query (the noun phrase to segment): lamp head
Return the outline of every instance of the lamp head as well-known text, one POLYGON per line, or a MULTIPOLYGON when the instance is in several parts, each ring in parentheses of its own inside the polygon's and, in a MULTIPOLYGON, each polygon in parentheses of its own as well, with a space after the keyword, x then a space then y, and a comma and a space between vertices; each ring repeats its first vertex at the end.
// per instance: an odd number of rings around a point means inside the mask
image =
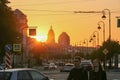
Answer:
POLYGON ((104 15, 103 14, 102 19, 106 19, 106 16, 104 15))
POLYGON ((93 35, 93 37, 96 37, 96 35, 93 35))
POLYGON ((88 41, 91 42, 91 40, 88 41))
POLYGON ((101 28, 99 25, 98 27, 99 31, 101 28))

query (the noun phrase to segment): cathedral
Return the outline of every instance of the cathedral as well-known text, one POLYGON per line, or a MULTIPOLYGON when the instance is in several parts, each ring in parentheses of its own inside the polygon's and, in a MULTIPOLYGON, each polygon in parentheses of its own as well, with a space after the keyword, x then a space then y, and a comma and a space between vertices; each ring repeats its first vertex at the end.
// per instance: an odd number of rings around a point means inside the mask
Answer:
MULTIPOLYGON (((58 40, 58 44, 62 46, 70 46, 70 38, 66 32, 63 32, 59 35, 58 40)), ((48 32, 47 37, 46 43, 49 44, 53 44, 54 46, 55 42, 55 34, 53 28, 52 30, 52 26, 51 26, 48 32)))
POLYGON ((52 26, 51 26, 49 31, 48 32, 47 38, 48 36, 46 43, 49 44, 55 44, 55 36, 54 32, 52 28, 52 26))

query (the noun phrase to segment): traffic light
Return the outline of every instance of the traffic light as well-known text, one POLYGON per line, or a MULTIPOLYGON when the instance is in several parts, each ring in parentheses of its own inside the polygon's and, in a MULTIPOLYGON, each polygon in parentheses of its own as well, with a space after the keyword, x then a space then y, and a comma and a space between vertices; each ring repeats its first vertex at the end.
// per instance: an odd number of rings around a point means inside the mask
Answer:
POLYGON ((120 28, 120 19, 117 19, 117 27, 120 28))
POLYGON ((29 36, 36 36, 36 29, 29 29, 29 36))

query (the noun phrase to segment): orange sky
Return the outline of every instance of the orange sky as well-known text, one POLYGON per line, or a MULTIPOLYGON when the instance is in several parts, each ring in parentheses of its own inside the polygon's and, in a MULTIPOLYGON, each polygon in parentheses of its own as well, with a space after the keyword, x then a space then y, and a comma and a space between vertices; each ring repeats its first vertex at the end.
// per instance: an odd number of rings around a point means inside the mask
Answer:
MULTIPOLYGON (((117 28, 117 19, 114 17, 119 16, 120 16, 120 4, 119 6, 120 0, 10 0, 11 3, 9 5, 13 10, 15 9, 19 9, 27 15, 28 21, 28 25, 31 26, 37 26, 37 35, 47 36, 48 30, 49 30, 51 25, 53 26, 53 29, 55 33, 55 39, 57 43, 58 37, 62 32, 67 32, 70 37, 71 41, 70 41, 73 46, 75 43, 79 43, 80 41, 84 41, 84 39, 88 39, 88 41, 91 35, 92 35, 94 31, 97 31, 98 22, 102 20, 103 21, 101 18, 102 14, 100 13, 84 13, 76 14, 72 12, 75 11, 101 11, 106 8, 108 8, 111 12, 111 30, 112 28, 111 35, 112 39, 120 41, 120 28, 117 28)), ((108 20, 109 18, 105 19, 107 20, 104 20, 106 29, 106 40, 108 37, 108 33, 109 29, 108 24, 108 20)), ((103 40, 103 34, 102 30, 103 30, 102 28, 100 32, 99 30, 99 43, 101 44, 103 40)), ((108 12, 106 10, 106 16, 108 17, 108 12)), ((91 45, 90 43, 89 45, 91 45)))

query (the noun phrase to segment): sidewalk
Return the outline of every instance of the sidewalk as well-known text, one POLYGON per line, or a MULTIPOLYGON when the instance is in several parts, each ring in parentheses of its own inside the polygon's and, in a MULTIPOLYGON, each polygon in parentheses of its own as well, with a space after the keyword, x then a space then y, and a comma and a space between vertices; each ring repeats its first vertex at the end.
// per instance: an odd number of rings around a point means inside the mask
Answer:
POLYGON ((32 68, 40 70, 44 70, 44 67, 42 66, 36 66, 32 67, 32 68))
POLYGON ((108 69, 110 70, 105 70, 108 72, 120 72, 120 69, 108 69))

